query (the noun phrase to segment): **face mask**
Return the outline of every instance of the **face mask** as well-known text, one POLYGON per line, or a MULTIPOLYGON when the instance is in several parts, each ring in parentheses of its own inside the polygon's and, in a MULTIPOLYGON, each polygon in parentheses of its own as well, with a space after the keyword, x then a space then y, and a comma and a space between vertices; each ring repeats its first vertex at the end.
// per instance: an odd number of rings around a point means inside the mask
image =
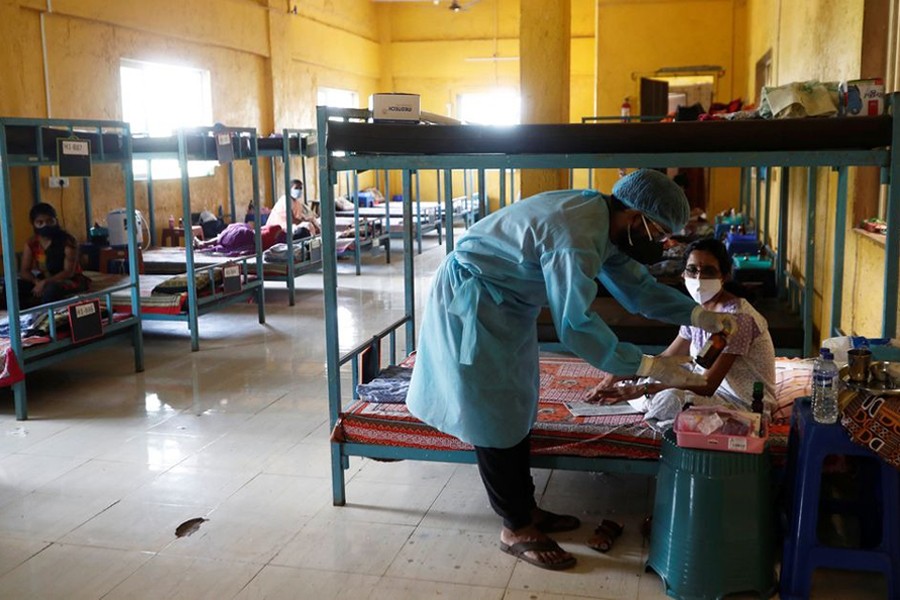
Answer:
POLYGON ((297 188, 292 188, 290 192, 291 197, 294 199, 299 199, 301 195, 302 190, 301 190, 297 188))
POLYGON ((40 236, 46 238, 51 239, 55 237, 59 233, 60 229, 60 225, 46 225, 35 229, 35 233, 40 236))
POLYGON ((647 223, 644 220, 643 225, 648 237, 641 235, 632 235, 631 227, 626 230, 626 243, 619 243, 617 245, 621 251, 633 259, 643 264, 653 264, 661 260, 663 253, 663 244, 652 240, 647 223))
POLYGON ((717 279, 685 278, 684 282, 688 292, 693 299, 699 304, 704 304, 716 296, 722 289, 722 281, 717 279))

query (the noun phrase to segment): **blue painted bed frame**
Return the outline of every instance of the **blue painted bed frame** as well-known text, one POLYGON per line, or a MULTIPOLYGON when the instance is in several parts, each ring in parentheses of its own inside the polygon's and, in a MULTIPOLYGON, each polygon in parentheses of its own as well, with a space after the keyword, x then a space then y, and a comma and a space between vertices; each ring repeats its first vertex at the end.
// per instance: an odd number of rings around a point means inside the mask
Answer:
MULTIPOLYGON (((277 200, 276 185, 276 159, 281 159, 283 166, 283 179, 286 202, 286 215, 293 215, 293 200, 288 192, 292 180, 291 167, 291 157, 301 157, 301 179, 303 183, 303 199, 308 206, 308 188, 306 159, 318 156, 314 130, 284 128, 282 132, 282 147, 277 150, 259 149, 259 156, 269 158, 270 175, 272 184, 270 198, 273 207, 277 200), (291 148, 291 139, 297 139, 297 149, 291 148)), ((288 272, 284 275, 270 275, 265 278, 266 281, 284 281, 287 286, 290 307, 295 305, 295 279, 300 275, 320 269, 322 265, 321 257, 310 259, 298 262, 289 259, 286 264, 288 272)), ((293 219, 287 219, 286 240, 290 247, 289 257, 293 257, 293 219)), ((232 222, 236 222, 236 211, 234 207, 233 184, 231 188, 232 202, 232 222)), ((309 240, 305 239, 302 243, 307 244, 309 240)), ((259 208, 256 214, 260 214, 259 208)))
MULTIPOLYGON (((411 198, 411 172, 420 169, 478 169, 479 190, 484 190, 484 169, 580 168, 584 169, 630 167, 758 167, 762 165, 776 165, 782 168, 778 237, 778 248, 786 248, 790 167, 808 169, 807 210, 807 250, 802 287, 796 288, 785 276, 786 253, 778 254, 779 283, 801 298, 805 335, 804 350, 807 355, 811 353, 814 267, 814 251, 816 239, 816 168, 825 166, 838 169, 838 224, 846 223, 848 166, 879 166, 885 182, 900 181, 900 157, 886 148, 859 150, 854 149, 787 151, 774 148, 767 151, 631 153, 584 154, 564 152, 556 154, 467 154, 456 151, 458 144, 444 152, 428 154, 355 154, 350 147, 336 157, 328 150, 328 125, 332 109, 319 106, 317 117, 319 148, 319 176, 323 226, 323 257, 326 348, 330 425, 334 427, 342 411, 341 386, 341 367, 349 363, 352 370, 352 389, 355 390, 360 352, 388 339, 390 346, 388 362, 397 364, 397 332, 405 327, 405 355, 415 350, 415 287, 411 228, 412 204, 404 201, 404 272, 405 316, 348 352, 342 352, 339 346, 337 307, 337 274, 334 256, 334 224, 334 186, 339 172, 375 169, 402 170, 403 199, 411 198)), ((474 463, 474 453, 461 451, 432 451, 364 444, 331 442, 333 504, 342 506, 346 500, 344 474, 351 456, 391 459, 408 459, 474 463)), ((900 262, 900 185, 891 186, 888 198, 883 327, 884 336, 893 335, 897 324, 898 288, 898 266, 900 262)), ((534 467, 588 470, 608 470, 655 473, 656 461, 560 456, 534 456, 534 467)), ((837 226, 835 230, 835 256, 831 298, 840 298, 846 226, 837 226)), ((900 119, 892 119, 891 140, 900 140, 900 119)), ((839 322, 841 304, 837 302, 832 325, 839 322)), ((900 99, 900 94, 893 94, 890 99, 895 106, 900 99)), ((447 243, 447 251, 452 251, 452 243, 447 243)))
MULTIPOLYGON (((122 335, 131 334, 135 371, 144 371, 142 325, 139 303, 138 270, 135 218, 128 221, 128 249, 129 283, 96 292, 88 293, 26 310, 20 310, 17 292, 17 278, 19 267, 16 263, 17 251, 14 235, 13 195, 11 190, 10 167, 23 167, 31 169, 35 203, 41 202, 40 168, 58 164, 44 150, 42 128, 61 129, 76 137, 79 133, 96 134, 101 137, 99 148, 91 147, 91 164, 120 164, 124 178, 125 206, 127 213, 133 215, 135 210, 130 125, 125 122, 86 120, 1 118, 0 124, 0 235, 2 242, 4 276, 11 348, 26 374, 79 354, 93 351, 98 345, 112 341, 122 335), (75 303, 96 298, 106 307, 109 317, 104 323, 104 336, 95 340, 76 344, 69 338, 57 340, 54 312, 75 303), (50 343, 24 348, 22 343, 20 319, 22 315, 48 313, 50 326, 50 343), (34 128, 36 154, 13 154, 8 149, 8 127, 23 127, 34 128), (131 316, 119 321, 112 321, 112 293, 130 290, 131 316), (119 136, 123 149, 114 155, 107 155, 101 135, 111 133, 119 136)), ((17 420, 28 419, 26 385, 24 380, 12 385, 17 420)), ((92 222, 90 178, 84 177, 83 182, 86 229, 89 233, 92 222)))
MULTIPOLYGON (((183 321, 187 323, 190 331, 192 351, 199 351, 199 317, 232 304, 254 298, 257 304, 259 324, 265 324, 264 286, 263 281, 263 261, 260 220, 256 219, 255 226, 256 253, 252 256, 224 260, 220 265, 210 265, 198 268, 194 265, 194 250, 186 232, 185 238, 185 249, 188 303, 188 312, 177 314, 144 314, 144 320, 171 321, 183 321), (206 270, 211 271, 225 263, 237 263, 241 265, 243 285, 241 292, 230 294, 217 292, 207 296, 198 297, 195 274, 206 270), (248 263, 254 259, 257 277, 251 280, 248 263)), ((218 135, 228 135, 234 148, 234 160, 228 164, 232 217, 235 213, 233 161, 248 161, 251 170, 254 206, 260 205, 259 183, 257 133, 255 128, 247 128, 216 126, 179 129, 176 133, 177 147, 161 151, 135 153, 133 158, 150 162, 159 159, 178 159, 181 175, 182 219, 187 224, 186 231, 190 230, 191 216, 190 177, 188 171, 188 162, 197 160, 216 161, 218 156, 203 152, 196 154, 188 152, 188 138, 218 135), (244 138, 249 144, 242 144, 240 138, 244 138)), ((152 169, 148 169, 148 199, 150 207, 150 222, 153 223, 152 169)))

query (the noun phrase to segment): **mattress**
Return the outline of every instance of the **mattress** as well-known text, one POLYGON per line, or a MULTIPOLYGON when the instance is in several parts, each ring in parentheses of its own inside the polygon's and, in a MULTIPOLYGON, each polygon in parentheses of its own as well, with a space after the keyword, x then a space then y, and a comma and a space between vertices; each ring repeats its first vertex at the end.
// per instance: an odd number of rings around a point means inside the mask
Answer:
MULTIPOLYGON (((135 159, 140 159, 142 154, 178 154, 178 137, 174 135, 161 137, 133 136, 132 141, 132 150, 135 159)), ((187 133, 185 137, 186 149, 190 160, 204 160, 217 161, 218 157, 215 139, 209 131, 187 133)), ((246 136, 233 135, 231 139, 235 159, 252 157, 250 138, 246 136)))
MULTIPOLYGON (((75 135, 81 139, 89 140, 93 161, 99 161, 101 143, 105 160, 120 160, 124 157, 125 145, 123 135, 111 133, 98 134, 75 130, 75 135)), ((38 128, 34 126, 22 125, 11 125, 6 128, 8 153, 12 155, 39 155, 39 146, 37 135, 38 128)), ((45 159, 52 160, 57 160, 57 140, 70 137, 69 130, 49 127, 40 127, 41 136, 40 149, 45 159)))
MULTIPOLYGON (((148 249, 142 253, 145 273, 155 275, 161 274, 166 275, 176 275, 186 272, 186 249, 182 247, 159 247, 148 249)), ((228 256, 209 252, 193 251, 194 265, 198 267, 222 264, 230 260, 237 260, 247 256, 256 256, 252 253, 240 256, 228 256)))
MULTIPOLYGON (((563 403, 580 399, 584 391, 594 386, 603 373, 579 359, 570 356, 542 355, 540 363, 540 397, 537 421, 532 431, 532 450, 533 454, 654 460, 658 459, 661 435, 642 420, 642 415, 574 417, 563 403)), ((423 423, 411 415, 404 404, 374 403, 358 400, 341 413, 332 434, 332 440, 338 442, 413 448, 427 450, 472 450, 470 446, 423 423)), ((786 451, 791 408, 795 398, 809 394, 811 361, 799 359, 777 359, 776 364, 776 395, 777 407, 773 412, 773 423, 770 429, 770 448, 774 455, 783 457, 786 451)), ((411 368, 415 357, 410 357, 401 365, 411 368)))

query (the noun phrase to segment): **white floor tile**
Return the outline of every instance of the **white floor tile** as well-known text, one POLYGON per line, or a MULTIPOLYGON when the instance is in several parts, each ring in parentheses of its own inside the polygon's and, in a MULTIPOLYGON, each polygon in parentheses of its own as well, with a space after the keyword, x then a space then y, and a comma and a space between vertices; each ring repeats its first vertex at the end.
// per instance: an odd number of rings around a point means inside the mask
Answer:
POLYGON ((0 577, 7 573, 37 554, 49 545, 49 543, 40 541, 24 540, 0 537, 0 577))
POLYGON ((240 592, 262 568, 256 565, 167 556, 154 556, 105 596, 103 600, 133 600, 149 598, 164 598, 168 600, 219 600, 232 598, 240 592))
POLYGON ((109 507, 110 503, 105 498, 95 498, 33 492, 16 498, 0 507, 0 537, 11 537, 19 539, 44 541, 49 542, 55 541, 88 521, 109 507))
POLYGON ((457 598, 469 600, 499 600, 503 598, 504 589, 479 586, 383 577, 372 591, 369 600, 413 600, 457 598))
POLYGON ((276 565, 382 576, 414 531, 414 527, 407 526, 347 521, 335 521, 313 520, 305 525, 294 539, 290 541, 271 562, 276 565))
POLYGON ((53 544, 0 578, 0 592, 5 597, 20 600, 43 600, 61 598, 69 600, 95 600, 103 596, 135 572, 144 563, 152 557, 148 554, 138 552, 53 544))
POLYGON ((127 497, 131 499, 164 504, 172 504, 185 506, 214 507, 219 505, 256 476, 256 472, 252 470, 212 469, 204 469, 182 466, 176 466, 136 489, 127 497))
POLYGON ((323 507, 318 516, 334 520, 343 519, 358 521, 415 525, 420 522, 437 497, 441 490, 440 486, 387 484, 364 481, 351 481, 347 487, 346 505, 339 507, 330 505, 323 507))
POLYGON ((419 526, 386 572, 388 576, 401 578, 505 588, 509 582, 516 559, 501 552, 498 547, 499 535, 459 530, 429 529, 419 526))
POLYGON ((338 574, 334 572, 274 566, 266 566, 235 598, 235 600, 339 600, 351 598, 363 600, 368 599, 379 579, 378 577, 358 574, 338 574))
POLYGON ((117 503, 67 534, 61 541, 65 543, 150 552, 158 552, 177 539, 174 531, 182 523, 195 517, 206 517, 211 512, 210 508, 161 504, 126 499, 117 503))

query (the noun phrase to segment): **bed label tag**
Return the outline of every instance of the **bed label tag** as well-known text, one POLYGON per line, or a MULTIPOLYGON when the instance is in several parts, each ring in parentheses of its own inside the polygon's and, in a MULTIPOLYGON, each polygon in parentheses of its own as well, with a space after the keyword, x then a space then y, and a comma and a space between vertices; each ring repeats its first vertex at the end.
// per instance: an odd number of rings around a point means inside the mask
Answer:
POLYGON ((223 268, 223 291, 226 293, 235 293, 240 292, 242 288, 241 275, 241 268, 237 265, 228 265, 223 268))
POLYGON ((234 150, 230 134, 226 133, 215 133, 217 158, 219 163, 231 163, 234 159, 234 150))
POLYGON ((78 343, 101 337, 103 333, 103 325, 99 299, 94 299, 89 301, 73 304, 68 307, 69 320, 72 338, 72 343, 78 343))
POLYGON ((77 138, 61 138, 57 140, 57 161, 59 176, 64 177, 91 177, 91 169, 90 141, 77 138))

